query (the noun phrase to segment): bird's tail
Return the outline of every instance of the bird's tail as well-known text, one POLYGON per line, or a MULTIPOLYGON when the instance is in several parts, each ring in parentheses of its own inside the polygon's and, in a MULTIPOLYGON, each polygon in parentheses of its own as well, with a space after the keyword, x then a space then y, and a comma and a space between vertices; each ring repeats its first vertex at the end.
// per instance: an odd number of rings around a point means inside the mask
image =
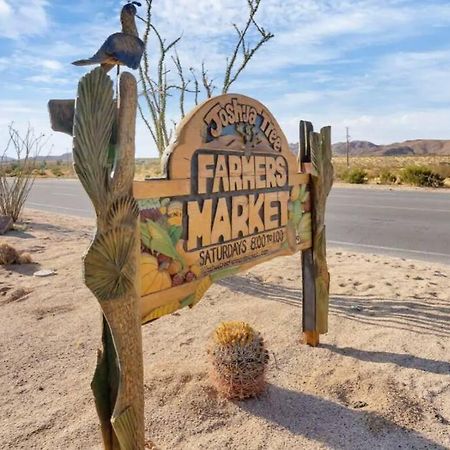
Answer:
POLYGON ((74 65, 79 66, 83 66, 95 64, 97 63, 96 61, 92 61, 92 59, 81 59, 83 60, 78 60, 71 63, 74 65))

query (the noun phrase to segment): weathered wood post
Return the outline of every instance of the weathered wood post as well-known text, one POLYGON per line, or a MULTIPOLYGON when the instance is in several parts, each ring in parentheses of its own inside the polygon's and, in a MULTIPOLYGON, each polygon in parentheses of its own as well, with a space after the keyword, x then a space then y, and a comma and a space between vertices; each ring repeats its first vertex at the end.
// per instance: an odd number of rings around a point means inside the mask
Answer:
POLYGON ((312 206, 312 247, 302 251, 303 314, 302 321, 304 337, 304 343, 316 347, 319 343, 319 335, 328 332, 328 311, 330 278, 327 265, 326 253, 325 214, 326 201, 333 182, 333 167, 331 163, 331 127, 323 127, 319 133, 314 132, 311 122, 300 121, 300 137, 299 160, 301 171, 310 173, 311 177, 310 184, 310 191, 312 206))
POLYGON ((134 175, 135 127, 137 104, 137 88, 135 78, 129 73, 123 73, 120 78, 120 106, 117 111, 117 104, 113 97, 113 84, 102 68, 97 68, 82 78, 79 84, 74 119, 74 165, 77 174, 92 202, 97 216, 97 228, 94 239, 84 258, 84 276, 86 284, 99 301, 103 314, 103 348, 99 351, 97 367, 92 384, 101 425, 105 450, 144 449, 144 405, 141 319, 139 305, 140 294, 138 261, 140 245, 138 226, 138 209, 132 194, 132 188, 134 175))

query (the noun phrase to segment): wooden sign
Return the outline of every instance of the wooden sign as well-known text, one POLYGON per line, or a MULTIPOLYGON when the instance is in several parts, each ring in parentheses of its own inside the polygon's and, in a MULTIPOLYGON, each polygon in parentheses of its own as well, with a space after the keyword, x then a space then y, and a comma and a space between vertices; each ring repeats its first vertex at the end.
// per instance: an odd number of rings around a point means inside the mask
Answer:
POLYGON ((120 103, 114 97, 112 81, 100 67, 83 77, 79 82, 77 100, 53 100, 48 103, 53 130, 74 135, 74 168, 96 211, 97 227, 94 238, 83 259, 85 283, 99 303, 103 314, 102 343, 92 384, 101 427, 105 450, 144 449, 144 392, 141 323, 149 322, 186 306, 194 306, 214 282, 276 257, 302 251, 302 323, 304 342, 314 346, 319 345, 319 335, 328 331, 329 276, 326 259, 325 208, 333 177, 330 128, 326 127, 316 134, 309 122, 301 122, 299 160, 294 156, 278 124, 268 110, 256 100, 240 95, 225 95, 211 99, 200 105, 178 125, 174 142, 164 155, 165 178, 134 182, 135 128, 138 92, 136 79, 129 73, 123 73, 119 78, 120 103))
POLYGON ((278 124, 270 112, 259 101, 240 95, 224 95, 209 100, 199 106, 178 125, 174 142, 164 156, 166 177, 134 183, 134 195, 140 210, 141 254, 141 309, 143 323, 151 321, 185 306, 191 307, 200 300, 212 283, 275 257, 292 254, 312 247, 312 224, 310 193, 308 189, 309 174, 299 172, 299 164, 278 124))

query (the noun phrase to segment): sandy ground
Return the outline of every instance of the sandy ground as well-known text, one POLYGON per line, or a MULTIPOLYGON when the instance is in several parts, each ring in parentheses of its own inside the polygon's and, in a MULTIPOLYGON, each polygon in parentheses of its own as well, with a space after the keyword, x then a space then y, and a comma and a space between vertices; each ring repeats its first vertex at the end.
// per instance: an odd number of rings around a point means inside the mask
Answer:
MULTIPOLYGON (((332 278, 332 296, 330 312, 330 332, 322 338, 321 348, 300 346, 300 271, 299 256, 273 260, 243 275, 226 280, 212 287, 202 302, 192 310, 184 310, 143 327, 146 407, 146 434, 162 449, 433 449, 450 449, 450 266, 329 249, 329 262, 332 278), (228 402, 218 398, 208 382, 207 342, 215 326, 225 320, 246 320, 262 333, 270 351, 267 391, 261 398, 245 402, 228 402)), ((0 449, 96 449, 101 447, 94 404, 89 385, 95 365, 97 347, 100 337, 100 316, 96 301, 82 283, 80 257, 87 246, 93 229, 92 221, 27 210, 27 230, 10 233, 1 239, 31 253, 38 265, 0 267, 0 449), (58 274, 49 278, 36 278, 31 275, 39 268, 55 269, 58 274)))

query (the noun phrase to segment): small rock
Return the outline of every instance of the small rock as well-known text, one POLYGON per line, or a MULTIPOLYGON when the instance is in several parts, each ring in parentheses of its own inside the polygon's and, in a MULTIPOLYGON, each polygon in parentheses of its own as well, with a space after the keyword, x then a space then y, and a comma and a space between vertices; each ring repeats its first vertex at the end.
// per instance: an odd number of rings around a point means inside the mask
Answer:
POLYGON ((34 273, 33 276, 38 277, 47 277, 51 276, 56 275, 56 271, 54 270, 41 270, 34 273))
POLYGON ((360 312, 364 310, 363 309, 362 306, 358 305, 352 305, 350 308, 351 310, 360 312))
POLYGON ((436 413, 435 416, 434 416, 437 421, 445 425, 448 425, 449 423, 450 422, 441 415, 442 414, 436 413))
POLYGON ((447 275, 444 274, 438 271, 435 271, 434 274, 434 276, 438 277, 442 277, 447 278, 447 275))
POLYGON ((360 409, 365 407, 369 405, 366 402, 362 401, 357 401, 353 403, 352 406, 355 409, 360 409))
POLYGON ((0 295, 4 296, 5 295, 13 288, 6 286, 0 288, 0 295))
POLYGON ((19 288, 11 292, 7 298, 6 302, 8 303, 21 300, 30 293, 30 291, 22 288, 19 288))

